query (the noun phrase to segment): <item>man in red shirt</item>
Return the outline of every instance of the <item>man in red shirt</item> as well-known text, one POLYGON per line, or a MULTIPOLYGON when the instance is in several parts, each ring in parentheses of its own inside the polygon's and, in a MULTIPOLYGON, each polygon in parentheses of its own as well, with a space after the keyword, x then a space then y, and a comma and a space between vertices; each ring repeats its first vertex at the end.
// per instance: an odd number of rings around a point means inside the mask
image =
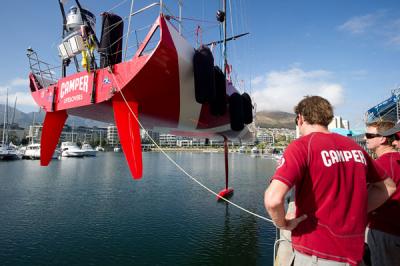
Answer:
POLYGON ((377 156, 376 163, 386 170, 389 176, 393 179, 397 186, 397 190, 384 204, 373 211, 368 215, 369 229, 367 239, 370 252, 371 266, 380 265, 391 266, 400 265, 400 153, 395 150, 392 145, 393 142, 397 143, 395 132, 390 133, 397 128, 393 128, 394 123, 385 121, 381 121, 368 124, 365 136, 367 148, 374 152, 377 156))
POLYGON ((377 166, 364 150, 349 138, 328 131, 327 127, 333 117, 332 105, 325 99, 318 96, 307 96, 295 107, 296 123, 302 136, 290 144, 285 151, 283 158, 275 173, 271 178, 271 182, 265 193, 264 200, 266 209, 277 227, 292 231, 292 246, 295 251, 294 265, 355 265, 362 261, 365 230, 367 222, 367 209, 372 210, 380 206, 396 190, 392 179, 388 178, 384 170, 377 166), (291 219, 285 218, 284 200, 291 187, 295 187, 296 218, 291 219), (367 181, 371 184, 367 192, 367 181))

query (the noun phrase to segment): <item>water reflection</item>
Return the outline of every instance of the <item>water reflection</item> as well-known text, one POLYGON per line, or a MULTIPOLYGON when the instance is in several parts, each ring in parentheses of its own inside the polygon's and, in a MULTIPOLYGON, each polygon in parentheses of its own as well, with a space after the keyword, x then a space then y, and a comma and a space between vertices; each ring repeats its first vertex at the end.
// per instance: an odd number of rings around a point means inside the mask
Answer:
MULTIPOLYGON (((0 165, 0 182, 0 260, 3 265, 27 264, 34 265, 84 265, 93 264, 118 265, 270 265, 274 233, 271 225, 224 202, 220 203, 210 194, 183 174, 160 153, 143 153, 144 177, 140 180, 132 180, 123 153, 103 153, 94 158, 70 159, 52 162, 49 167, 40 167, 38 161, 17 161, 0 165)), ((239 154, 230 154, 230 185, 236 189, 232 201, 261 215, 265 215, 262 199, 269 175, 274 171, 274 162, 239 154)), ((223 153, 170 153, 169 155, 193 175, 213 190, 218 191, 224 187, 224 164, 223 153)))

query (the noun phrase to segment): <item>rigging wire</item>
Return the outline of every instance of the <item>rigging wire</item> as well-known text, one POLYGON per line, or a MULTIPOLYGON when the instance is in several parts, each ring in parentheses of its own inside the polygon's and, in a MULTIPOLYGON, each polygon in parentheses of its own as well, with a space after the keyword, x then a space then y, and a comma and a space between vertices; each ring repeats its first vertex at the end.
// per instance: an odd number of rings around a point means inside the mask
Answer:
MULTIPOLYGON (((129 16, 128 25, 126 41, 125 49, 124 53, 124 57, 123 61, 126 61, 128 45, 130 33, 131 23, 132 16, 130 15, 129 16)), ((132 13, 133 11, 134 1, 134 0, 131 0, 131 2, 130 13, 128 14, 133 14, 132 13)))
POLYGON ((125 0, 121 1, 121 2, 117 4, 113 7, 106 12, 109 12, 120 6, 126 2, 128 1, 126 0, 125 0))
POLYGON ((235 36, 234 32, 233 21, 232 17, 233 17, 231 0, 228 1, 229 5, 230 13, 231 17, 230 21, 231 27, 231 32, 232 36, 235 36))

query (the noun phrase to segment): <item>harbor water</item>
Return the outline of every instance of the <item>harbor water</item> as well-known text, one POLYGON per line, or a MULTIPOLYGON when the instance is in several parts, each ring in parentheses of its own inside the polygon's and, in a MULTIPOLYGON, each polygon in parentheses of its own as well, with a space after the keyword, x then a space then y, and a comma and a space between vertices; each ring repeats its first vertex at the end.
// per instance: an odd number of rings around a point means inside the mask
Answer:
MULTIPOLYGON (((272 259, 275 230, 271 224, 223 202, 217 202, 215 197, 184 174, 160 152, 143 153, 144 174, 142 180, 132 180, 130 173, 123 154, 107 152, 92 158, 53 160, 48 167, 40 167, 38 161, 25 160, 0 162, 0 265, 272 265, 272 259)), ((230 186, 235 189, 232 201, 255 213, 266 216, 263 204, 263 194, 276 165, 275 161, 232 152, 229 156, 230 168, 230 186)), ((225 186, 223 153, 170 152, 170 156, 189 173, 217 193, 225 186)))

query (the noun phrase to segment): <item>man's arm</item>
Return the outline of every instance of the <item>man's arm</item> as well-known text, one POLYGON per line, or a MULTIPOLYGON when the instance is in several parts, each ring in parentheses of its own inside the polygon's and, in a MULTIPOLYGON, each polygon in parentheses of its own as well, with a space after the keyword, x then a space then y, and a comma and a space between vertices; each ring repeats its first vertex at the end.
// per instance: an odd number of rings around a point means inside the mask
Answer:
POLYGON ((396 191, 396 185, 392 179, 390 178, 386 178, 385 180, 378 182, 369 184, 368 193, 368 204, 367 211, 370 212, 379 207, 396 191))
POLYGON ((290 189, 287 185, 282 182, 278 180, 272 180, 269 186, 265 192, 264 198, 264 202, 266 209, 274 223, 277 227, 283 229, 288 230, 292 230, 302 221, 308 217, 305 215, 297 218, 291 219, 286 219, 285 217, 284 200, 286 195, 290 189))

